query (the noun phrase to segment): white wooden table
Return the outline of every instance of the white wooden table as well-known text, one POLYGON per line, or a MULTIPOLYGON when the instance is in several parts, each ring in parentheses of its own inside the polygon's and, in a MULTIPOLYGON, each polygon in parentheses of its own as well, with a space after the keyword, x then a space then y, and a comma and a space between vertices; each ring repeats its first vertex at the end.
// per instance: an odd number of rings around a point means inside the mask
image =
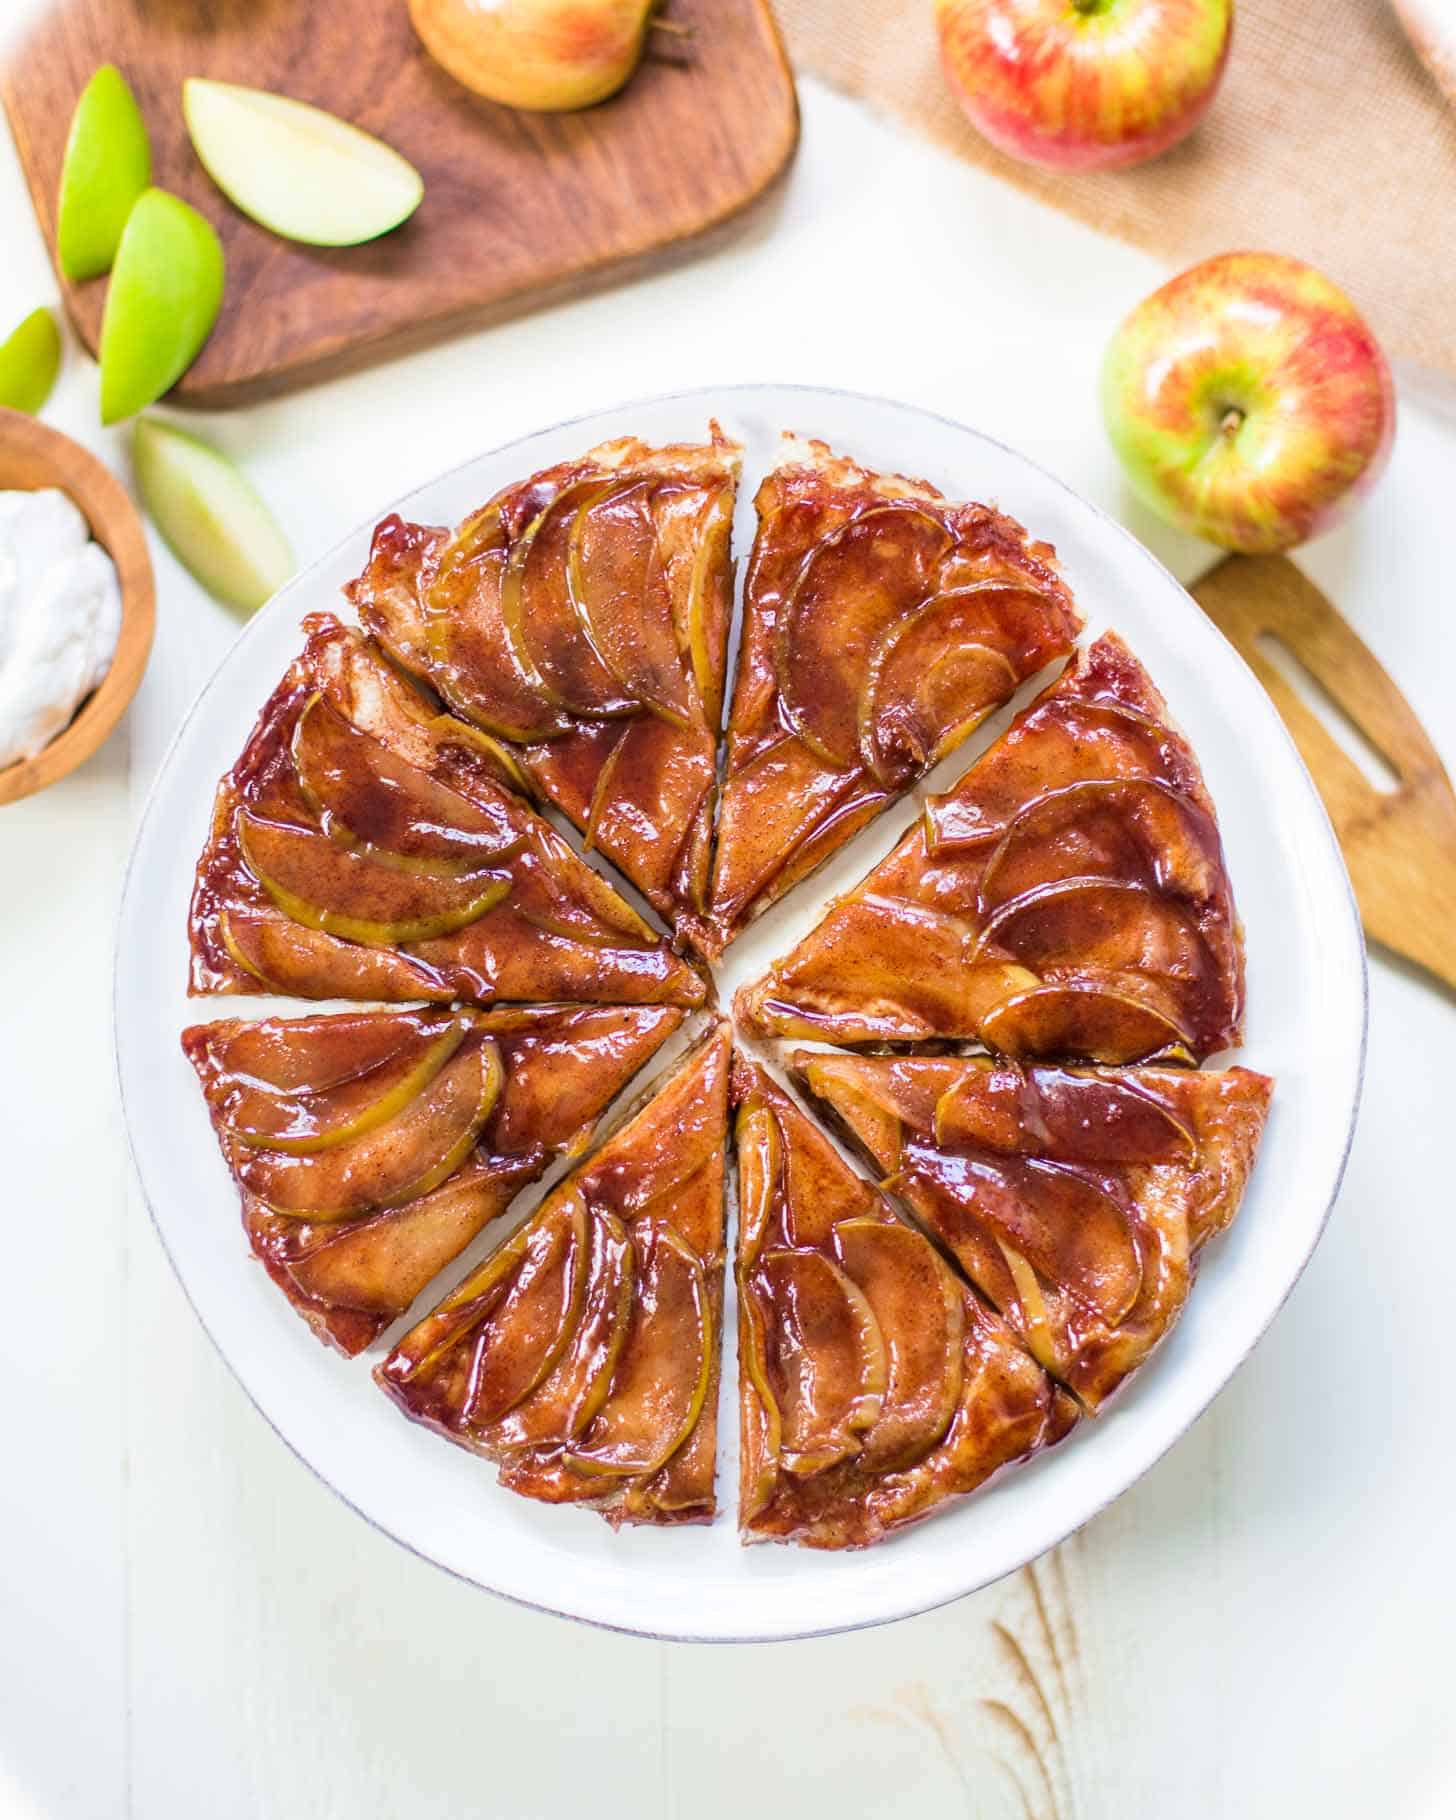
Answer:
MULTIPOLYGON (((710 1650, 621 1639, 522 1611, 455 1583, 369 1529, 296 1463, 252 1411, 190 1313, 131 1184, 112 1080, 109 997, 114 909, 135 816, 175 726, 236 630, 160 549, 158 649, 128 725, 85 770, 43 797, 0 812, 0 1130, 8 1281, 0 1345, 0 1818, 492 1817, 822 1815, 1273 1820, 1291 1813, 1411 1820, 1456 1811, 1456 1764, 1445 1690, 1456 1605, 1448 1562, 1456 1468, 1444 1418, 1452 1109, 1444 1064, 1456 1030, 1450 1001, 1376 957, 1366 1104, 1342 1200, 1318 1255, 1270 1335, 1207 1416, 1143 1483, 1036 1569, 939 1613, 873 1633, 797 1645, 710 1650)), ((800 163, 774 212, 704 261, 199 428, 242 459, 307 559, 432 472, 546 421, 638 394, 720 380, 804 380, 885 392, 947 410, 1017 445, 1133 524, 1186 579, 1208 559, 1131 508, 1100 435, 1092 377, 1110 327, 1161 275, 1156 266, 895 135, 850 104, 808 87, 800 163)), ((1408 378, 1390 478, 1356 524, 1305 553, 1311 569, 1397 676, 1456 767, 1455 432, 1408 378)), ((0 148, 0 326, 54 292, 9 145, 0 148)), ((94 369, 73 350, 49 418, 122 465, 122 440, 97 432, 94 369)))

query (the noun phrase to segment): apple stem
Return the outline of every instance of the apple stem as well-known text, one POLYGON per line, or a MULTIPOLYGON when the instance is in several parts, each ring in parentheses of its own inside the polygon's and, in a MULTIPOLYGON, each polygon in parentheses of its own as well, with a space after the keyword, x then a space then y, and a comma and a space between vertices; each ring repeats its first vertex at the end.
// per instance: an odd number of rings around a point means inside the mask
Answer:
POLYGON ((1222 416, 1219 427, 1220 432, 1223 437, 1230 440, 1236 435, 1245 420, 1245 413, 1237 407, 1229 407, 1222 416))

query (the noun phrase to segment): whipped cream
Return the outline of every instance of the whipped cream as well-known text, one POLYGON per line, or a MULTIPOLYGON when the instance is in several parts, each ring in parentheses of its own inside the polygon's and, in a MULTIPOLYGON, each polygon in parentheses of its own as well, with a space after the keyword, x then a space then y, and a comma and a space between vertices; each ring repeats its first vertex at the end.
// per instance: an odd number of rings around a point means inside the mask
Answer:
POLYGON ((34 756, 68 725, 78 706, 105 676, 115 651, 121 624, 121 596, 114 565, 101 546, 92 541, 85 518, 67 494, 53 488, 30 491, 0 491, 0 767, 34 756))

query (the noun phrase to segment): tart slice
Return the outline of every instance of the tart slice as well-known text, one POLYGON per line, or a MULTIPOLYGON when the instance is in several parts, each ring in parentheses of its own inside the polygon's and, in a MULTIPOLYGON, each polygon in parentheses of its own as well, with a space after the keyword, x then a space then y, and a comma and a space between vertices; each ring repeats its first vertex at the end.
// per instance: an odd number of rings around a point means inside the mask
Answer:
POLYGON ((269 1275, 320 1337, 351 1357, 374 1340, 460 1251, 562 1152, 584 1149, 602 1112, 678 1026, 684 1013, 668 1008, 587 1006, 483 1011, 382 1010, 194 1026, 183 1033, 182 1044, 199 1077, 223 1154, 241 1190, 245 1231, 269 1275))
POLYGON ((710 443, 652 448, 632 438, 609 443, 503 490, 453 532, 388 518, 376 529, 368 566, 348 593, 366 626, 401 664, 429 681, 455 713, 508 744, 531 784, 634 882, 663 917, 692 939, 706 910, 717 748, 732 587, 729 541, 741 451, 714 429, 710 443))
POLYGON ((984 505, 949 503, 926 484, 874 474, 814 443, 791 438, 757 494, 758 528, 748 578, 715 860, 712 912, 714 942, 720 947, 907 789, 1037 671, 1071 651, 1081 621, 1048 546, 1032 543, 1017 523, 984 505))
POLYGON ((497 743, 446 713, 395 670, 373 643, 325 614, 306 621, 306 646, 266 705, 239 760, 220 785, 191 905, 191 991, 403 1001, 701 1003, 704 982, 568 844, 503 781, 510 762, 497 743))
POLYGON ((1274 1083, 1241 1067, 1219 1073, 1153 1067, 1071 1070, 994 1063, 987 1058, 862 1057, 800 1052, 793 1059, 798 1078, 868 1155, 881 1175, 1016 1331, 1038 1360, 1092 1410, 1100 1406, 1166 1335, 1184 1306, 1199 1253, 1236 1215, 1257 1151, 1274 1083))
POLYGON ((1243 944, 1212 804, 1188 742, 1169 726, 1162 698, 1122 640, 1109 634, 1081 653, 947 794, 928 801, 923 818, 768 976, 739 994, 738 1012, 749 1032, 852 1044, 958 1038, 1011 1056, 1123 1063, 1148 1059, 1197 1060, 1240 1041, 1243 1010, 1243 944))
POLYGON ((978 1488, 1000 1469, 1060 1439, 1077 1420, 1077 1406, 1020 1345, 1006 1323, 965 1286, 928 1238, 899 1219, 884 1196, 855 1175, 821 1131, 760 1069, 739 1059, 733 1073, 740 1208, 737 1256, 741 1451, 740 1527, 745 1540, 793 1540, 825 1550, 866 1545, 978 1488))
POLYGON ((723 1251, 729 1036, 723 1023, 634 1116, 557 1186, 523 1227, 401 1340, 375 1377, 407 1415, 499 1464, 502 1485, 541 1502, 590 1504, 614 1524, 710 1521, 713 1511, 723 1251))

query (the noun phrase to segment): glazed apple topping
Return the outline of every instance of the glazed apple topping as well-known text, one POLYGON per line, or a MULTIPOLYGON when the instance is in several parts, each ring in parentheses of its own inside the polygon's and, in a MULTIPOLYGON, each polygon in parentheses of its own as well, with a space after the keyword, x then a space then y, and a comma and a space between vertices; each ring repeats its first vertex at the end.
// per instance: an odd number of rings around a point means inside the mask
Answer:
POLYGON ((1028 677, 1071 649, 1080 619, 1047 547, 1031 543, 1018 525, 986 507, 951 505, 925 485, 872 474, 817 445, 791 441, 757 497, 759 525, 748 577, 713 886, 713 941, 720 947, 970 733, 1028 677))
POLYGON ((1242 1068, 1221 1073, 1150 1067, 1086 1070, 1007 1066, 982 1057, 871 1057, 802 1052, 793 1058, 797 1078, 872 1161, 880 1176, 1016 1331, 1037 1359, 1091 1409, 1105 1401, 1169 1331, 1185 1302, 1198 1252, 1234 1218, 1258 1147, 1273 1083, 1242 1068))
POLYGON ((681 1023, 683 1013, 669 1007, 584 1007, 481 1011, 376 1011, 195 1026, 182 1043, 200 1078, 221 1148, 242 1192, 244 1221, 255 1251, 285 1294, 322 1336, 349 1353, 369 1343, 559 1152, 584 1146, 606 1106, 681 1023))
POLYGON ((501 1464, 501 1483, 526 1496, 593 1506, 614 1523, 706 1520, 714 1509, 713 1470, 728 1081, 728 1031, 720 1024, 633 1118, 559 1185, 518 1233, 401 1340, 375 1376, 407 1414, 501 1464))
POLYGON ((378 527, 369 565, 348 591, 365 625, 398 661, 429 682, 455 712, 509 746, 532 787, 564 813, 689 940, 698 940, 707 898, 716 753, 731 595, 729 535, 741 450, 715 430, 710 443, 653 449, 631 440, 606 445, 506 489, 452 533, 390 519, 378 527))
POLYGON ((1239 1040, 1243 1000, 1242 942, 1213 811, 1190 748, 1168 725, 1161 698, 1124 645, 1109 634, 1073 663, 944 798, 931 799, 922 822, 766 978, 740 994, 738 1013, 755 1034, 813 1037, 842 1043, 971 1039, 1009 1055, 1122 1063, 1157 1058, 1192 1062, 1239 1040))
POLYGON ((761 1069, 739 1058, 733 1075, 740 1204, 738 1250, 741 1459, 740 1522, 746 1539, 794 1540, 824 1549, 864 1545, 976 1488, 1002 1466, 1063 1435, 1076 1417, 1073 1405, 957 1276, 928 1238, 901 1220, 883 1194, 858 1177, 804 1111, 761 1069))
POLYGON ((396 999, 701 1003, 704 981, 504 782, 490 738, 441 713, 357 634, 323 616, 311 622, 306 647, 265 708, 248 746, 219 790, 211 839, 200 862, 192 909, 192 989, 396 999))

